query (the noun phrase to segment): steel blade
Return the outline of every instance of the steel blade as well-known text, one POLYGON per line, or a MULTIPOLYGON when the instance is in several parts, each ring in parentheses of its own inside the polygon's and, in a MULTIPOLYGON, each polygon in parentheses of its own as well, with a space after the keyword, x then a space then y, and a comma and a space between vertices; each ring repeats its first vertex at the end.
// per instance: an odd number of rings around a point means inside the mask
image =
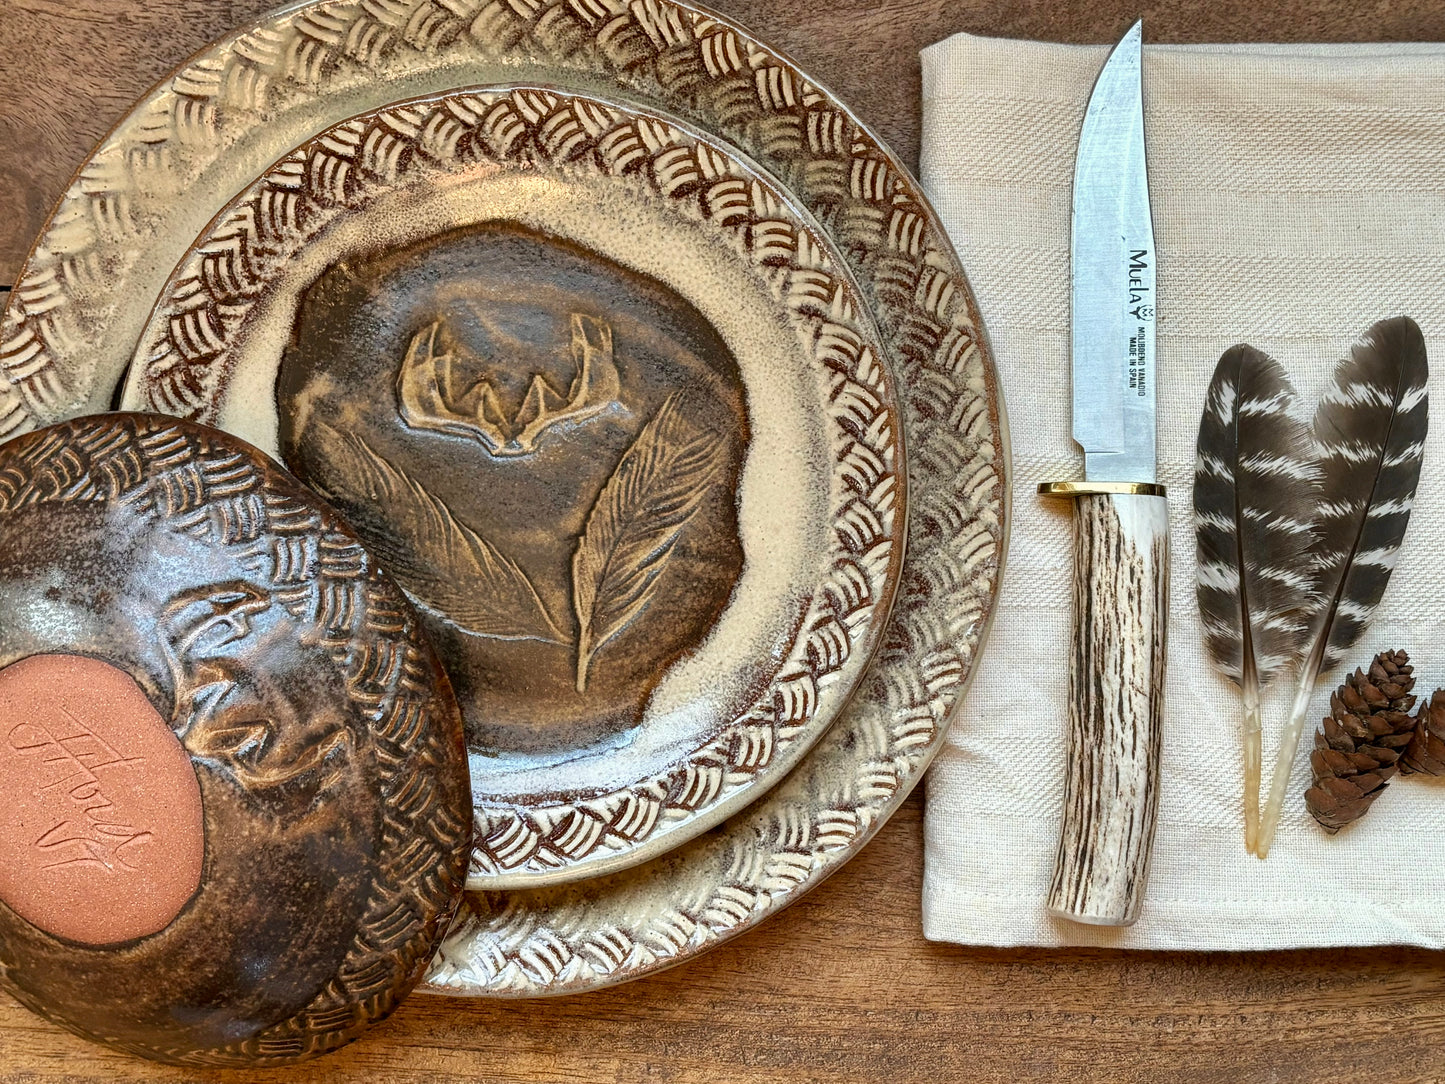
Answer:
POLYGON ((1074 178, 1071 248, 1072 277, 1073 437, 1085 451, 1085 479, 1150 483, 1156 480, 1155 339, 1155 251, 1147 183, 1141 85, 1142 23, 1136 23, 1112 51, 1094 86, 1082 128, 1074 178))

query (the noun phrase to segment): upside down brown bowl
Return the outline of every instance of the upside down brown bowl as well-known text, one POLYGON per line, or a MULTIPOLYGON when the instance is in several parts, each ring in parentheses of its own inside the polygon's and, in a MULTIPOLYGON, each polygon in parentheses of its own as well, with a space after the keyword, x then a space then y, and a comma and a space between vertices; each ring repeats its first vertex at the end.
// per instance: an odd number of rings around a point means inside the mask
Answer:
POLYGON ((112 414, 65 422, 0 445, 0 793, 0 984, 25 1004, 83 1036, 158 1060, 193 1065, 278 1064, 336 1048, 388 1013, 421 977, 463 889, 470 839, 470 801, 461 720, 449 685, 407 602, 345 525, 292 478, 240 440, 191 423, 148 415, 112 414))

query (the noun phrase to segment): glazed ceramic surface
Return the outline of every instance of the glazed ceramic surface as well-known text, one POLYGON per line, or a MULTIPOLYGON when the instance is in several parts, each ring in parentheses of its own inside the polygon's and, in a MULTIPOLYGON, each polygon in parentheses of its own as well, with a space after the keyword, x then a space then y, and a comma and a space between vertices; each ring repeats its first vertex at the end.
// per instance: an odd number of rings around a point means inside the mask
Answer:
POLYGON ((347 527, 260 453, 225 434, 154 415, 115 414, 61 423, 9 442, 0 449, 0 769, 7 783, 7 807, 33 799, 19 824, 0 817, 9 862, 0 891, 0 982, 22 1002, 86 1037, 154 1058, 192 1065, 274 1064, 333 1050, 385 1015, 420 978, 462 892, 470 832, 462 722, 442 671, 408 604, 347 527), (33 671, 66 679, 47 686, 33 671))
POLYGON ((973 669, 997 592, 1007 523, 1006 436, 997 380, 964 275, 931 208, 904 168, 843 105, 786 59, 722 17, 661 0, 505 3, 500 0, 331 0, 296 4, 213 45, 147 96, 95 151, 40 238, 0 326, 0 366, 7 375, 0 429, 14 433, 42 417, 107 401, 169 274, 212 217, 284 153, 342 119, 402 98, 480 84, 538 83, 588 93, 680 119, 724 142, 789 192, 827 232, 859 283, 902 389, 910 500, 908 548, 900 591, 882 647, 849 707, 782 784, 707 835, 625 872, 543 891, 471 893, 428 978, 433 989, 461 994, 521 996, 575 992, 626 980, 685 960, 761 921, 802 894, 854 855, 917 782, 939 747, 973 669))
POLYGON ((470 886, 488 889, 557 882, 620 868, 661 852, 722 820, 792 768, 844 705, 881 636, 902 562, 904 519, 899 413, 876 333, 839 257, 770 183, 717 145, 656 117, 588 98, 529 87, 428 97, 348 120, 288 155, 219 215, 167 283, 137 352, 123 405, 212 421, 272 452, 345 514, 420 606, 454 683, 468 726, 478 836, 470 886))

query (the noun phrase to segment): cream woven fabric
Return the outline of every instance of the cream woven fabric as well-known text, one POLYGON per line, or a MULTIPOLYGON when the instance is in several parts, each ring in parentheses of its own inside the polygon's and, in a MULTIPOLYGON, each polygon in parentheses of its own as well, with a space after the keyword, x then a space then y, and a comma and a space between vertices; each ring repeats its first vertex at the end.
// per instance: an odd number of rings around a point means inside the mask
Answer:
MULTIPOLYGON (((925 930, 930 938, 990 945, 1073 944, 1182 949, 1228 949, 1380 943, 1445 946, 1445 782, 1411 780, 1392 786, 1363 821, 1328 839, 1302 808, 1312 727, 1307 731, 1272 856, 1263 863, 1243 852, 1237 693, 1205 657, 1194 598, 1195 554, 1190 515, 1194 447, 1205 388, 1221 351, 1245 340, 1280 359, 1312 407, 1335 361, 1367 326, 1381 317, 1409 313, 1424 330, 1437 373, 1445 373, 1445 46, 1243 47, 1146 47, 1144 71, 1148 152, 1159 259, 1159 480, 1170 488, 1173 560, 1162 804, 1143 919, 1129 930, 1099 929, 1051 919, 1043 911, 1061 803, 1071 533, 1068 506, 1037 499, 1036 482, 1079 477, 1081 457, 1069 437, 1069 220, 1074 156, 1087 97, 1108 50, 956 36, 923 52, 923 179, 970 275, 1002 375, 1012 440, 1013 531, 997 616, 971 690, 927 784, 925 930)), ((1445 397, 1439 394, 1413 517, 1392 584, 1356 655, 1360 663, 1387 646, 1410 651, 1424 692, 1445 680, 1445 397)), ((1265 790, 1289 682, 1265 715, 1265 790)), ((1344 668, 1322 681, 1311 708, 1317 722, 1344 668)))

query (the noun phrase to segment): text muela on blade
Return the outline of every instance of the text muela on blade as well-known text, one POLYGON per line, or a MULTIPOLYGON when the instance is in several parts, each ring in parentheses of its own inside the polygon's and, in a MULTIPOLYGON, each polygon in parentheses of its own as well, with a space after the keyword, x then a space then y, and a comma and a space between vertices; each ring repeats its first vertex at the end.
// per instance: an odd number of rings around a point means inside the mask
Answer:
POLYGON ((1152 319, 1153 307, 1145 304, 1148 287, 1143 284, 1142 273, 1148 269, 1147 257, 1149 249, 1130 251, 1129 284, 1129 296, 1130 314, 1142 322, 1136 334, 1130 341, 1129 389, 1135 389, 1138 396, 1145 397, 1147 389, 1147 359, 1145 355, 1146 329, 1142 321, 1152 319))

